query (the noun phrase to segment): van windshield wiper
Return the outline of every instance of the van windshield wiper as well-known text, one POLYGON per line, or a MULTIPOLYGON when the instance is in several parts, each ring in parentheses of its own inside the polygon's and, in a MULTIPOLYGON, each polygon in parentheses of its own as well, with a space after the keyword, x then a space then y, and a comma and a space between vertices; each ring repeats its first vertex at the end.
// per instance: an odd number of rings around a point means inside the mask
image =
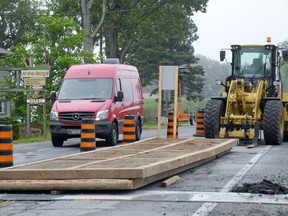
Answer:
POLYGON ((107 100, 108 99, 102 98, 80 98, 77 100, 91 100, 93 102, 103 102, 107 100))

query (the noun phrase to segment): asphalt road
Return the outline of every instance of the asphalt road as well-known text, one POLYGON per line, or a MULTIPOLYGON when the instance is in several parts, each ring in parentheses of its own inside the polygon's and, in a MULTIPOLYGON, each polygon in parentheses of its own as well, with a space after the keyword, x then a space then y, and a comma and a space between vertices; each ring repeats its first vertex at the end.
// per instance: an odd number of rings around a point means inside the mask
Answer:
MULTIPOLYGON (((288 143, 284 143, 280 146, 270 146, 263 144, 259 145, 255 148, 248 149, 244 146, 236 146, 228 153, 203 165, 179 174, 180 179, 168 187, 161 187, 161 181, 149 185, 134 191, 118 191, 65 192, 58 194, 54 192, 12 193, 0 193, 0 215, 10 216, 59 215, 64 216, 69 215, 86 216, 91 215, 124 216, 139 216, 143 215, 154 216, 163 216, 230 215, 288 215, 288 195, 271 195, 244 193, 236 193, 230 192, 233 186, 240 186, 244 183, 257 183, 265 179, 288 188, 287 172, 288 168, 288 143)), ((79 138, 67 141, 62 148, 54 148, 50 142, 19 144, 14 145, 14 165, 37 161, 69 154, 79 153, 79 138)), ((195 132, 195 126, 181 126, 179 130, 179 137, 191 137, 195 132)), ((142 139, 157 136, 157 130, 144 130, 142 139)), ((106 148, 104 141, 97 140, 97 148, 106 148)), ((161 137, 165 137, 166 130, 162 130, 161 137)))

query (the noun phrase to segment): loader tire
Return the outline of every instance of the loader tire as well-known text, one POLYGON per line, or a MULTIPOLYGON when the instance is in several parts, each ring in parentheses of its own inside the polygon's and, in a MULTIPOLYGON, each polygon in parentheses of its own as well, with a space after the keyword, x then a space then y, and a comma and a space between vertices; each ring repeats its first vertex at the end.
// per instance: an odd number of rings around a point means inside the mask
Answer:
POLYGON ((283 106, 281 101, 270 100, 265 103, 263 118, 263 123, 264 139, 266 144, 269 145, 281 145, 284 135, 284 117, 283 106))
POLYGON ((205 138, 219 138, 220 122, 220 118, 224 113, 224 104, 222 100, 218 100, 212 99, 208 101, 205 108, 204 119, 204 130, 205 138))

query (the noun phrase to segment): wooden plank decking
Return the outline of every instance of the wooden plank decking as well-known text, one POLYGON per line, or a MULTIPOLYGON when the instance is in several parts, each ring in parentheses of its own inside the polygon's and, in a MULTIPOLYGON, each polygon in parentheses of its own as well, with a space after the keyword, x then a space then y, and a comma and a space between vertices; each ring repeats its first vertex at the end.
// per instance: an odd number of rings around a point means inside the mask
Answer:
POLYGON ((201 138, 183 139, 156 139, 156 138, 104 149, 81 153, 33 163, 1 169, 0 172, 0 190, 53 190, 57 189, 62 190, 126 190, 135 189, 186 170, 208 161, 221 154, 225 153, 238 144, 238 140, 234 139, 205 139, 201 138))

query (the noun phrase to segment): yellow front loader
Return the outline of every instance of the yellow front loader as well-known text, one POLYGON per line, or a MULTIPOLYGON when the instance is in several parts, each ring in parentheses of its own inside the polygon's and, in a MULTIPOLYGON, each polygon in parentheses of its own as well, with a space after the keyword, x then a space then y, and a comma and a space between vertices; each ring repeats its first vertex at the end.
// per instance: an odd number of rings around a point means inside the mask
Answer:
MULTIPOLYGON (((232 71, 231 75, 227 77, 225 83, 219 80, 215 82, 225 87, 225 90, 221 96, 212 97, 207 103, 205 109, 204 124, 205 138, 238 138, 242 140, 250 147, 255 146, 261 138, 262 130, 266 144, 276 145, 280 145, 283 140, 288 140, 288 94, 283 92, 280 70, 280 59, 288 60, 288 51, 282 51, 282 56, 280 56, 280 52, 278 47, 269 43, 266 45, 231 45, 232 57, 232 71)), ((222 62, 225 58, 225 50, 220 51, 220 59, 222 62)))

